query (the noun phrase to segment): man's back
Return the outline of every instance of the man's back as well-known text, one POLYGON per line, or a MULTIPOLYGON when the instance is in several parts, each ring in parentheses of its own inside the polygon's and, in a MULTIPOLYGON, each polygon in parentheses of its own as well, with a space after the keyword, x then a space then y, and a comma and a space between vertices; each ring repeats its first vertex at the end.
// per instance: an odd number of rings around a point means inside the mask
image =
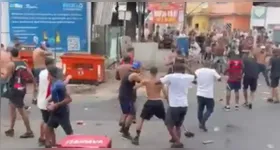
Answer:
POLYGON ((169 74, 160 79, 162 83, 167 84, 168 86, 168 93, 169 105, 172 107, 177 107, 188 106, 188 98, 187 100, 188 89, 192 87, 192 81, 194 80, 194 76, 189 74, 175 73, 171 74, 169 74))
POLYGON ((163 87, 163 85, 159 84, 161 85, 156 84, 157 80, 156 78, 152 77, 150 77, 150 78, 144 81, 146 89, 146 91, 148 99, 153 100, 158 100, 161 96, 161 91, 163 87))
POLYGON ((120 80, 124 79, 122 78, 124 77, 128 74, 130 70, 132 65, 130 64, 123 64, 119 66, 117 70, 119 74, 120 80))
POLYGON ((259 67, 255 58, 251 57, 246 57, 248 58, 244 58, 243 63, 243 67, 244 65, 243 70, 244 76, 249 77, 256 78, 257 80, 259 73, 259 67))
POLYGON ((47 98, 47 94, 49 86, 50 82, 49 84, 48 75, 49 74, 46 68, 45 70, 41 71, 39 75, 39 84, 38 88, 37 105, 39 109, 41 109, 46 110, 47 103, 48 103, 46 99, 47 98))
POLYGON ((215 80, 220 78, 220 76, 214 69, 206 68, 201 68, 197 70, 196 69, 195 74, 197 78, 197 94, 198 96, 202 96, 208 98, 213 98, 214 96, 214 86, 215 80))
POLYGON ((45 54, 44 50, 43 50, 40 48, 36 48, 33 52, 33 59, 34 67, 35 69, 39 68, 43 68, 47 67, 45 65, 45 54))

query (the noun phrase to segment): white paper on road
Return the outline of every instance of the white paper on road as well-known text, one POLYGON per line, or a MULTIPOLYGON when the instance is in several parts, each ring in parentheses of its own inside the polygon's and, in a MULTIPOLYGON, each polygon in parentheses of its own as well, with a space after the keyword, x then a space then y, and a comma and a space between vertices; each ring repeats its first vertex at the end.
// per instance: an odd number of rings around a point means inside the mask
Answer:
POLYGON ((85 111, 89 110, 87 109, 89 108, 84 108, 85 111))
POLYGON ((220 128, 218 127, 214 127, 214 131, 216 132, 220 131, 220 128))
POLYGON ((264 94, 272 94, 269 92, 261 92, 264 94))
POLYGON ((273 144, 267 144, 267 148, 272 149, 274 149, 275 148, 273 144))

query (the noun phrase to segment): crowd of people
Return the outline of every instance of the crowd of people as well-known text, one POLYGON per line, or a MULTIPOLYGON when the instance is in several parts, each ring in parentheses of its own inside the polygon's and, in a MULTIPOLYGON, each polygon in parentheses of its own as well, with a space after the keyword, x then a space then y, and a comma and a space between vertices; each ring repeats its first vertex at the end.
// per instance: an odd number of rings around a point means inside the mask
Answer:
MULTIPOLYGON (((235 33, 229 36, 228 32, 224 31, 221 36, 214 35, 217 33, 211 33, 208 38, 204 42, 199 44, 201 47, 200 58, 206 61, 201 61, 201 67, 194 71, 188 67, 188 56, 183 56, 181 51, 172 50, 171 54, 168 58, 167 67, 169 67, 167 75, 160 77, 157 75, 158 71, 156 67, 152 67, 148 76, 141 74, 141 62, 131 61, 131 57, 127 56, 123 58, 124 64, 120 65, 116 73, 116 79, 120 80, 119 97, 120 107, 122 111, 122 118, 119 124, 121 128, 121 132, 125 138, 131 140, 132 144, 139 145, 140 136, 144 120, 150 120, 154 115, 163 121, 171 137, 170 142, 172 143, 171 148, 183 148, 184 146, 180 140, 181 134, 181 129, 183 125, 184 119, 188 109, 188 89, 196 85, 197 89, 196 93, 198 106, 197 117, 200 129, 206 132, 208 131, 206 123, 214 110, 215 103, 214 99, 215 81, 226 80, 226 100, 224 108, 226 112, 231 110, 231 92, 234 91, 234 95, 235 103, 234 107, 237 111, 240 106, 239 98, 241 89, 243 90, 244 100, 243 106, 251 110, 253 107, 253 103, 256 99, 255 95, 258 86, 259 74, 262 73, 265 79, 268 88, 271 88, 271 97, 266 101, 274 103, 279 103, 277 88, 279 84, 280 70, 280 49, 270 41, 267 37, 262 37, 266 34, 260 33, 257 37, 253 37, 252 32, 249 32, 247 36, 235 33), (140 119, 137 123, 136 132, 136 136, 132 137, 129 131, 133 117, 136 113, 136 109, 135 102, 137 98, 136 89, 143 86, 146 90, 147 100, 144 105, 140 115, 140 119), (225 68, 219 73, 215 67, 218 62, 222 62, 225 68), (166 112, 163 104, 165 99, 168 103, 168 107, 166 112), (248 96, 248 90, 250 90, 250 96, 248 96)), ((190 39, 196 42, 196 35, 191 34, 190 39)), ((187 130, 187 134, 194 134, 187 130)))
MULTIPOLYGON (((207 36, 202 35, 198 35, 194 32, 190 32, 190 39, 191 43, 196 43, 200 47, 199 53, 195 53, 202 60, 200 69, 194 70, 188 66, 188 55, 184 56, 181 51, 173 49, 166 65, 168 70, 166 75, 159 77, 157 67, 151 67, 148 75, 143 74, 142 63, 134 60, 134 48, 128 48, 127 53, 123 58, 120 65, 117 69, 115 78, 120 81, 119 92, 118 99, 122 113, 119 121, 120 131, 123 137, 131 140, 132 144, 139 145, 140 137, 144 122, 151 119, 154 116, 162 120, 164 125, 170 135, 171 148, 183 148, 184 146, 180 139, 181 137, 181 128, 185 129, 187 136, 191 137, 195 134, 186 129, 183 124, 189 106, 188 101, 188 89, 197 86, 197 95, 198 111, 197 109, 198 128, 206 132, 208 131, 206 124, 214 110, 215 104, 215 81, 226 80, 226 100, 224 109, 229 112, 231 108, 231 91, 234 91, 235 104, 234 107, 236 111, 240 108, 239 96, 242 88, 245 102, 243 106, 249 109, 253 109, 253 101, 256 100, 255 94, 258 86, 259 74, 262 73, 265 79, 267 85, 271 90, 271 97, 267 102, 279 103, 277 88, 279 84, 280 74, 280 49, 277 47, 262 33, 255 37, 250 32, 246 35, 241 35, 235 32, 231 33, 225 31, 220 35, 214 32, 209 33, 207 36), (140 120, 135 121, 136 115, 136 109, 135 102, 137 98, 137 90, 141 87, 145 87, 147 98, 140 115, 140 120), (134 121, 137 125, 134 138, 130 133, 130 128, 134 121), (222 63, 224 67, 221 72, 217 70, 216 63, 222 63), (167 111, 165 110, 164 103, 165 99, 168 105, 167 111), (250 90, 250 96, 248 96, 248 90, 250 90)), ((26 94, 27 84, 30 80, 33 84, 33 103, 37 105, 42 114, 42 122, 40 126, 40 136, 38 140, 39 144, 49 148, 56 146, 56 142, 55 129, 60 125, 68 136, 74 133, 70 122, 69 109, 68 105, 72 100, 66 89, 66 85, 71 79, 71 75, 65 78, 61 70, 56 67, 54 59, 50 57, 51 53, 47 49, 46 42, 42 42, 40 46, 33 51, 33 57, 34 67, 31 71, 24 61, 19 58, 19 47, 10 48, 7 52, 2 47, 0 56, 1 78, 1 96, 9 99, 10 119, 10 128, 5 132, 6 136, 14 137, 14 127, 16 119, 16 110, 20 113, 27 131, 19 138, 33 138, 34 136, 25 107, 24 98, 26 94)))

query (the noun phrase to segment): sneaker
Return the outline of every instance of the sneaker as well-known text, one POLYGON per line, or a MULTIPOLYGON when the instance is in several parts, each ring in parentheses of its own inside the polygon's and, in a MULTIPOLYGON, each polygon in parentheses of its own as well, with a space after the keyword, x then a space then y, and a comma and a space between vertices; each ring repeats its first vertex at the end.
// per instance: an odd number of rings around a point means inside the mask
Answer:
POLYGON ((133 141, 131 141, 133 145, 139 145, 139 137, 136 136, 136 137, 131 140, 133 141))
POLYGON ((267 101, 267 102, 272 103, 273 101, 273 99, 272 98, 268 98, 267 101))
POLYGON ((237 104, 235 107, 236 112, 238 109, 239 111, 239 106, 237 104))
POLYGON ((243 107, 248 107, 248 103, 246 101, 243 105, 243 107))
POLYGON ((230 111, 230 106, 226 106, 224 107, 225 111, 230 111))
POLYGON ((208 130, 205 125, 201 124, 200 123, 199 128, 205 132, 208 132, 208 130))
POLYGON ((24 133, 24 134, 19 137, 21 138, 34 138, 34 136, 33 132, 28 132, 24 133))
POLYGON ((5 132, 6 136, 11 137, 15 136, 14 135, 14 129, 10 129, 6 131, 5 132))
POLYGON ((127 139, 131 140, 132 138, 129 132, 125 133, 126 132, 123 132, 122 137, 126 138, 127 139))
POLYGON ((181 143, 173 143, 171 146, 171 148, 184 148, 184 145, 181 143))
POLYGON ((252 109, 252 103, 251 103, 249 104, 248 105, 248 109, 252 109))
POLYGON ((274 104, 276 104, 280 103, 280 101, 278 100, 273 101, 274 104))

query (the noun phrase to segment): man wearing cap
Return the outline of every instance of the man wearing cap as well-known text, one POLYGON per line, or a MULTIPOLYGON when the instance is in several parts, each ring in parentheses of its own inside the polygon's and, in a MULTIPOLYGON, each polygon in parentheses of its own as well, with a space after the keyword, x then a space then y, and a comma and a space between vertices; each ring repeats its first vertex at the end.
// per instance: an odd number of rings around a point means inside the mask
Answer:
POLYGON ((129 129, 135 115, 136 111, 134 105, 137 95, 136 96, 136 91, 134 88, 136 82, 141 82, 141 79, 139 74, 141 69, 141 63, 136 61, 132 65, 130 72, 122 78, 119 90, 119 100, 121 109, 125 119, 124 118, 124 123, 121 130, 123 134, 123 137, 130 139, 131 139, 130 132, 129 134, 129 129))
POLYGON ((266 59, 269 55, 269 52, 267 51, 265 46, 263 45, 261 46, 259 47, 261 48, 256 48, 255 53, 255 57, 259 66, 259 70, 263 75, 265 79, 267 85, 270 86, 269 79, 267 73, 266 63, 266 59))

